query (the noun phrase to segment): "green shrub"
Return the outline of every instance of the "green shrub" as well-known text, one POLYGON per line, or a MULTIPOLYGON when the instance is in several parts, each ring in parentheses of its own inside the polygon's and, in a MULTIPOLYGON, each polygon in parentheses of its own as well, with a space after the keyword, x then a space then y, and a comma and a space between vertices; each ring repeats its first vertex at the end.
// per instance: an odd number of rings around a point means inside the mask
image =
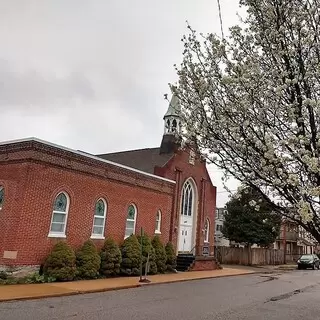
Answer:
POLYGON ((53 248, 46 260, 43 268, 44 274, 47 277, 53 278, 59 281, 70 281, 74 279, 76 272, 76 257, 74 252, 72 248, 66 243, 60 240, 53 248))
POLYGON ((121 263, 120 272, 125 275, 139 275, 140 273, 140 263, 141 259, 140 252, 140 246, 137 237, 134 235, 132 235, 127 238, 124 241, 121 247, 122 262, 121 263))
POLYGON ((174 270, 176 267, 176 256, 173 245, 171 242, 168 242, 165 247, 166 254, 167 258, 166 264, 167 266, 167 270, 170 271, 174 271, 174 270))
POLYGON ((138 236, 139 245, 141 242, 141 237, 142 237, 142 256, 143 269, 142 271, 144 275, 145 273, 145 269, 148 256, 149 253, 149 269, 148 274, 157 274, 157 268, 155 250, 152 245, 151 241, 147 234, 144 234, 143 236, 138 236))
POLYGON ((164 273, 166 270, 166 264, 167 258, 165 248, 161 241, 159 236, 155 236, 152 241, 152 245, 155 251, 155 259, 157 267, 157 271, 160 273, 164 273))
POLYGON ((101 259, 100 274, 106 276, 111 276, 118 275, 120 272, 120 267, 122 260, 121 253, 120 249, 118 245, 113 239, 109 238, 105 240, 104 245, 101 251, 100 255, 101 259))
POLYGON ((101 259, 96 247, 92 240, 87 240, 80 249, 76 253, 76 259, 77 273, 76 271, 77 278, 84 279, 94 279, 98 277, 99 273, 101 259))
POLYGON ((21 284, 28 284, 47 283, 56 281, 55 278, 47 277, 43 275, 41 275, 37 272, 22 277, 18 277, 8 276, 7 279, 0 279, 0 285, 4 285, 21 284))
POLYGON ((8 274, 4 271, 0 271, 0 278, 1 280, 5 280, 8 279, 8 274))

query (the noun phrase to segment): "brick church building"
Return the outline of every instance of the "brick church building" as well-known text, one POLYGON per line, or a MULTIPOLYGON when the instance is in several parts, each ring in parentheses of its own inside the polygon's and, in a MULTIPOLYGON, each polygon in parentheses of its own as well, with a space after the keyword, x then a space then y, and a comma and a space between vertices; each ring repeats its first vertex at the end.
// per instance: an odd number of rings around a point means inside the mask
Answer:
POLYGON ((184 252, 199 257, 203 256, 205 247, 206 255, 212 255, 214 238, 214 219, 216 203, 216 189, 212 184, 206 168, 206 163, 188 143, 183 143, 179 135, 181 128, 180 109, 178 100, 173 96, 164 118, 165 129, 160 147, 96 155, 70 149, 34 138, 24 139, 0 143, 0 266, 21 266, 41 264, 56 241, 63 239, 76 249, 86 240, 90 238, 100 247, 106 237, 111 237, 120 243, 128 236, 133 233, 139 234, 141 227, 150 236, 158 234, 164 243, 170 241, 174 244, 177 254, 184 252))

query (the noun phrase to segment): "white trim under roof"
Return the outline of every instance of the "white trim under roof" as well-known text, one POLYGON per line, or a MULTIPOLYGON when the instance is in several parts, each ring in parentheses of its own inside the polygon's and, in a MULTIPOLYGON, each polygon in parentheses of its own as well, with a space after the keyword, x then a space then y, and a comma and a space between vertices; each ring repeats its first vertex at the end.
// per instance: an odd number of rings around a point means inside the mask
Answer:
POLYGON ((168 179, 152 174, 143 171, 130 167, 120 164, 104 159, 98 157, 81 151, 79 151, 62 146, 46 141, 33 137, 29 137, 31 138, 20 139, 2 142, 0 142, 0 146, 5 145, 20 143, 27 142, 36 142, 49 146, 65 151, 69 152, 89 158, 98 161, 131 171, 156 179, 175 184, 176 182, 172 180, 168 179))

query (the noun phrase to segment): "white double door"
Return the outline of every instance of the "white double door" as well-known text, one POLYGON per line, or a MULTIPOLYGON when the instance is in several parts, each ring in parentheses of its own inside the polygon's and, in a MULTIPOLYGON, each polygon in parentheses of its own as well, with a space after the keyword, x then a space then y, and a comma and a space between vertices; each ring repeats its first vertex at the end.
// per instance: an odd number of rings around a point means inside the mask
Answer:
POLYGON ((180 218, 181 218, 180 223, 179 245, 179 251, 182 252, 190 252, 192 249, 193 229, 193 220, 191 216, 187 216, 181 215, 180 218))

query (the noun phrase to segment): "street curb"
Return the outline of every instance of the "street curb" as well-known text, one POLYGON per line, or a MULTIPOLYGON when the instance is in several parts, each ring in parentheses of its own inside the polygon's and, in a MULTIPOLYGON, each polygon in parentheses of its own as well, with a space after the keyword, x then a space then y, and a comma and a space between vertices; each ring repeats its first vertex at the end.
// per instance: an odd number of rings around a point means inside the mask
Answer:
POLYGON ((76 294, 82 294, 99 293, 111 291, 117 291, 129 289, 136 288, 138 288, 144 285, 140 284, 136 284, 134 285, 130 285, 118 287, 108 288, 95 289, 89 290, 85 290, 77 291, 76 294))
POLYGON ((0 298, 0 303, 17 301, 34 300, 36 300, 48 298, 60 297, 76 295, 79 293, 76 291, 72 291, 70 292, 58 293, 54 293, 45 295, 33 296, 29 296, 10 298, 6 299, 0 298))
POLYGON ((0 298, 0 303, 7 302, 17 301, 36 300, 49 298, 69 296, 79 295, 82 294, 99 293, 111 291, 116 291, 135 288, 140 288, 146 286, 150 286, 174 283, 191 281, 202 280, 214 279, 216 278, 231 277, 249 275, 263 273, 258 271, 251 271, 253 272, 227 275, 207 276, 208 277, 186 279, 172 280, 161 282, 140 283, 131 285, 109 288, 103 288, 87 290, 78 290, 69 292, 45 294, 37 296, 29 296, 10 298, 6 299, 0 298))
POLYGON ((227 275, 220 275, 212 277, 212 276, 205 277, 199 278, 184 279, 174 280, 162 282, 152 282, 139 285, 142 286, 148 286, 166 284, 184 282, 190 281, 205 280, 218 278, 231 277, 240 276, 256 274, 260 274, 262 272, 258 272, 252 271, 254 272, 247 273, 243 273, 227 275))
POLYGON ((110 291, 115 291, 128 289, 141 287, 143 285, 139 284, 134 284, 136 285, 130 285, 118 287, 109 288, 105 288, 88 290, 77 290, 68 292, 58 293, 53 293, 45 294, 37 296, 29 296, 10 298, 6 299, 0 298, 0 303, 5 302, 15 301, 32 300, 36 300, 50 298, 58 297, 71 296, 79 295, 83 294, 98 293, 110 291))

